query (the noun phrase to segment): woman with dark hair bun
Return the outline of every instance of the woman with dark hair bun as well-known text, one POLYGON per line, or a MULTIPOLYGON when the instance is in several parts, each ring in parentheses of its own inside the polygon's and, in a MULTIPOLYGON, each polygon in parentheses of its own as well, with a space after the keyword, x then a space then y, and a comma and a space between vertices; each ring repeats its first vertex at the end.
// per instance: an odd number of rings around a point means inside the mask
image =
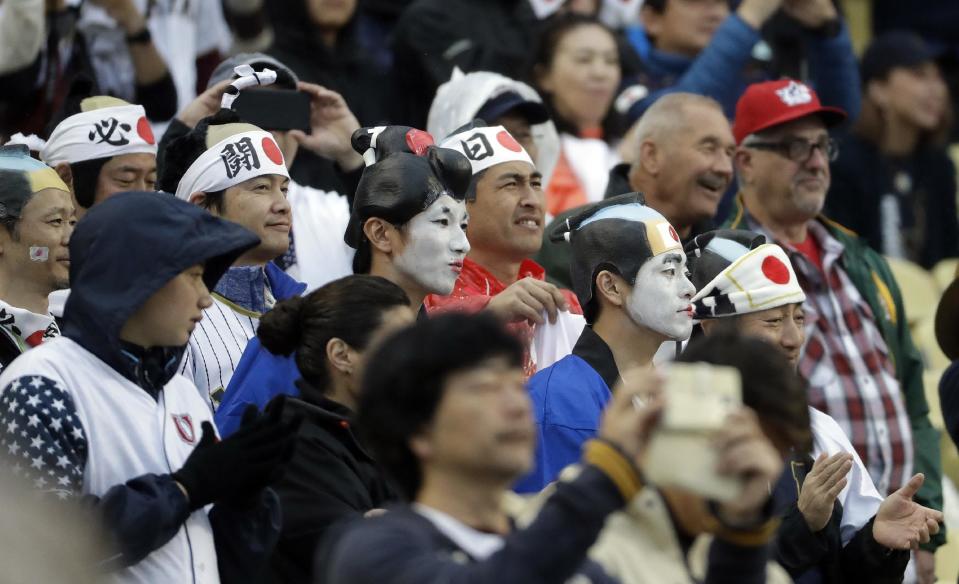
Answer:
POLYGON ((396 493, 374 461, 357 440, 352 429, 353 411, 358 400, 359 378, 367 352, 392 331, 412 322, 414 318, 407 296, 398 286, 382 278, 370 276, 349 276, 330 283, 305 296, 280 302, 261 319, 257 335, 264 347, 276 355, 293 355, 302 377, 295 383, 300 397, 285 399, 282 404, 284 418, 302 418, 295 453, 282 478, 271 486, 280 497, 283 517, 280 538, 271 560, 271 582, 310 582, 315 551, 327 530, 336 522, 358 516, 396 500, 396 493))

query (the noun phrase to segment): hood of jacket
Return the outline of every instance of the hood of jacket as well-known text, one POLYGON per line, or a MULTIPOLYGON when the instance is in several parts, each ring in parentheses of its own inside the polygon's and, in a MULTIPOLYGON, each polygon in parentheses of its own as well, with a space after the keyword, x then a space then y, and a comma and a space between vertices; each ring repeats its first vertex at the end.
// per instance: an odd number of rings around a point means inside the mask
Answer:
MULTIPOLYGON (((488 100, 506 91, 514 91, 526 100, 543 103, 541 96, 529 85, 493 72, 476 72, 465 74, 458 68, 454 68, 451 79, 438 88, 429 111, 426 129, 438 144, 456 130, 472 121, 478 112, 488 100)), ((545 190, 559 157, 561 147, 558 133, 552 119, 542 123, 531 126, 531 131, 539 152, 535 162, 538 170, 542 173, 545 190)), ((494 120, 483 120, 491 125, 494 120)))
POLYGON ((155 293, 179 273, 197 264, 204 264, 204 282, 212 291, 220 277, 241 254, 259 243, 259 238, 252 232, 234 223, 217 218, 198 206, 181 201, 166 193, 150 192, 129 192, 116 195, 93 207, 77 225, 69 244, 71 261, 70 272, 71 292, 66 304, 62 329, 64 335, 72 339, 129 378, 129 358, 122 355, 130 346, 120 340, 120 331, 128 319, 155 293))

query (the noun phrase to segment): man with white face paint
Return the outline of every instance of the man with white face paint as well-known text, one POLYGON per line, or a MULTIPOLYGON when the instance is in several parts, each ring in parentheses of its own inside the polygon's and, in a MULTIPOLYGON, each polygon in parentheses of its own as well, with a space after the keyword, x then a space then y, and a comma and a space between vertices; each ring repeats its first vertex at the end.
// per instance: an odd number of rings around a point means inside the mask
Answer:
MULTIPOLYGON (((447 294, 451 292, 470 248, 464 232, 468 219, 464 200, 471 176, 469 162, 457 151, 436 147, 428 133, 405 126, 360 128, 352 136, 352 145, 368 162, 358 186, 350 219, 344 238, 347 244, 356 249, 353 266, 356 273, 383 277, 401 287, 409 298, 411 307, 419 309, 428 293, 447 294)), ((253 337, 244 351, 217 413, 217 421, 226 429, 228 419, 241 417, 248 403, 263 407, 277 394, 300 396, 295 382, 302 377, 292 356, 275 355, 263 348, 258 338, 253 337)))
POLYGON ((563 468, 576 461, 583 443, 595 436, 603 410, 612 397, 611 390, 620 379, 620 372, 637 367, 651 368, 653 356, 663 342, 687 340, 693 328, 691 300, 696 290, 687 276, 685 256, 677 232, 662 215, 645 205, 641 193, 629 193, 586 207, 550 234, 555 239, 567 239, 572 247, 572 280, 587 322, 571 354, 533 376, 528 383, 539 433, 534 469, 515 486, 518 492, 537 492, 557 478, 563 468))
MULTIPOLYGON (((825 413, 807 405, 813 441, 809 453, 793 451, 789 465, 773 491, 777 513, 783 516, 773 555, 796 580, 830 582, 862 581, 875 582, 900 582, 909 559, 908 548, 935 536, 942 514, 911 501, 923 481, 923 475, 915 475, 906 486, 883 499, 875 487, 867 469, 838 423, 825 413)), ((726 331, 760 338, 781 350, 793 367, 797 365, 805 339, 803 303, 806 299, 787 253, 778 245, 765 243, 766 237, 746 230, 718 230, 699 235, 686 245, 692 280, 699 290, 693 301, 695 314, 707 336, 726 331)), ((760 424, 773 423, 773 419, 764 420, 761 415, 760 424)))
POLYGON ((69 251, 67 247, 76 219, 69 189, 53 169, 31 158, 25 145, 0 147, 0 371, 21 354, 60 334, 59 328, 49 311, 48 296, 52 291, 67 288, 69 278, 69 251))

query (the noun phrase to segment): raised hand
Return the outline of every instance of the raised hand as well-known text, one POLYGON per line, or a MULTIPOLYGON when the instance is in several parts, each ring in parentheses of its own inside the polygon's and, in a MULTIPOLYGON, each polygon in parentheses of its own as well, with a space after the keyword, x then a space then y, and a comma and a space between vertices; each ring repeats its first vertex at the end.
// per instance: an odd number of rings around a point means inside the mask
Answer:
POLYGON ((491 299, 486 308, 508 322, 523 320, 528 320, 538 324, 545 323, 541 313, 546 312, 550 323, 555 323, 560 310, 569 311, 568 303, 559 288, 547 282, 528 277, 519 280, 491 299))
POLYGON ((826 453, 820 454, 804 481, 798 499, 798 507, 811 531, 815 533, 823 529, 827 524, 832 514, 836 499, 847 483, 846 478, 852 467, 852 454, 841 452, 827 457, 826 453))
POLYGON ((762 431, 755 413, 748 408, 745 407, 729 415, 723 427, 716 435, 716 445, 720 453, 718 469, 720 473, 738 478, 743 481, 743 490, 740 496, 733 500, 719 504, 718 511, 721 519, 730 526, 753 524, 762 518, 762 509, 770 497, 770 485, 780 476, 783 466, 782 459, 772 444, 762 431))
POLYGON ((906 485, 887 497, 880 506, 873 523, 873 537, 880 544, 889 549, 917 549, 920 543, 927 543, 932 535, 937 534, 944 516, 941 512, 921 506, 912 499, 924 483, 924 475, 920 473, 913 476, 906 485))
POLYGON ((341 95, 336 92, 315 84, 299 82, 298 89, 311 97, 311 135, 295 129, 289 133, 302 146, 321 156, 336 161, 343 170, 349 171, 355 169, 363 164, 363 159, 351 146, 351 136, 361 126, 341 95))

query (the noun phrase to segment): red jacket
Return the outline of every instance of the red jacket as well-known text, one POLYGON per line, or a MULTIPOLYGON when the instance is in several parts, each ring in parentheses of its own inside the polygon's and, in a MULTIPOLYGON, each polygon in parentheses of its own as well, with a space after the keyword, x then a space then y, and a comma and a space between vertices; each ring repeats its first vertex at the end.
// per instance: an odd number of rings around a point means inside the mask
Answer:
MULTIPOLYGON (((492 298, 506 289, 508 285, 500 281, 482 266, 468 258, 464 262, 463 269, 450 296, 428 295, 423 303, 428 312, 454 310, 473 313, 484 309, 492 298)), ((545 279, 545 269, 534 261, 527 259, 521 263, 517 279, 531 277, 541 281, 545 279)), ((535 323, 525 320, 510 324, 510 329, 515 331, 523 340, 527 348, 531 344, 535 330, 535 323)), ((561 290, 573 314, 582 314, 582 309, 576 296, 570 290, 561 290)), ((535 366, 527 349, 524 358, 524 369, 528 378, 535 372, 535 366)))

